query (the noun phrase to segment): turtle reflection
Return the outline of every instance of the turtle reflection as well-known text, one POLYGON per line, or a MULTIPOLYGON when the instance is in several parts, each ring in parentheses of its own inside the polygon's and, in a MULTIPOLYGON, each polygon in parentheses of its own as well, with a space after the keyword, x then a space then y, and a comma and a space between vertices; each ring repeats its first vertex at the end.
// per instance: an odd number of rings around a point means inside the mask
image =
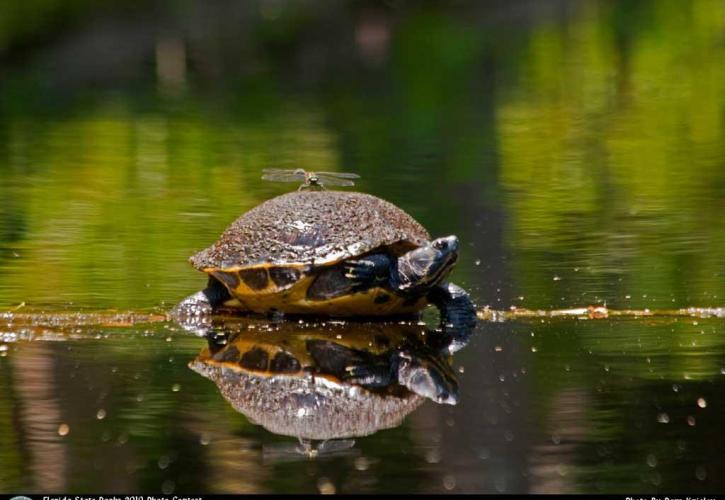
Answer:
POLYGON ((312 457, 320 451, 319 443, 329 443, 321 447, 335 449, 342 446, 330 446, 329 440, 343 440, 363 436, 400 425, 403 419, 427 399, 443 404, 455 404, 458 399, 458 382, 450 364, 449 343, 461 341, 460 335, 446 342, 445 333, 433 332, 416 325, 365 323, 334 325, 318 325, 282 323, 261 329, 253 325, 227 333, 207 335, 208 345, 189 365, 193 370, 213 381, 228 402, 251 421, 274 433, 300 438, 299 451, 312 457))

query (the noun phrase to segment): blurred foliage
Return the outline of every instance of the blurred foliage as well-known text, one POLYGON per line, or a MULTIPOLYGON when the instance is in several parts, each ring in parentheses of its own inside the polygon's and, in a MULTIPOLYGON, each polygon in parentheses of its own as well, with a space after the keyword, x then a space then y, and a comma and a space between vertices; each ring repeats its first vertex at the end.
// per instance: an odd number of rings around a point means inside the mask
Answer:
POLYGON ((516 274, 523 294, 537 306, 546 307, 598 301, 621 307, 664 307, 696 303, 719 304, 725 296, 722 250, 725 240, 721 187, 725 182, 725 113, 725 44, 725 5, 720 2, 691 2, 651 2, 589 4, 570 31, 544 25, 535 31, 521 69, 521 78, 499 110, 498 121, 503 186, 510 194, 510 244, 517 256, 516 274), (532 297, 531 288, 541 292, 532 297))

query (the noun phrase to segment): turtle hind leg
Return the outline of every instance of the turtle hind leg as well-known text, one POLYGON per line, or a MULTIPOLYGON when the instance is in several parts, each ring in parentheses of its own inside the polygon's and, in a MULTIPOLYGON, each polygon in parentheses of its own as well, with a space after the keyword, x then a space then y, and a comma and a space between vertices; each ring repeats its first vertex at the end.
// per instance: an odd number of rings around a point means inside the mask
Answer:
POLYGON ((210 277, 206 288, 187 297, 173 308, 171 312, 172 316, 189 315, 193 315, 197 316, 201 315, 210 314, 225 302, 231 298, 230 294, 224 285, 214 278, 210 277))
POLYGON ((213 277, 209 277, 207 287, 200 292, 205 295, 209 304, 212 308, 213 311, 232 298, 227 288, 223 284, 213 277))
POLYGON ((178 304, 169 312, 169 316, 183 328, 188 331, 201 335, 205 335, 211 327, 211 315, 215 310, 231 297, 225 286, 215 279, 210 277, 206 288, 187 297, 178 304))
POLYGON ((464 330, 469 330, 475 327, 476 323, 476 310, 467 292, 460 287, 452 283, 442 283, 430 291, 427 299, 439 309, 441 318, 441 323, 445 329, 450 328, 464 330))

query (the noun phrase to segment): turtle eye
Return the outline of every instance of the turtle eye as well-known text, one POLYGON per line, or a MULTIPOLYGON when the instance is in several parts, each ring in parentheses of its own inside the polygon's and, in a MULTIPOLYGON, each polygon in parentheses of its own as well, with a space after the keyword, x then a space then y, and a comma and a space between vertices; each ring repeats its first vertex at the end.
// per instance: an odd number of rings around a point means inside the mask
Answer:
POLYGON ((442 251, 446 250, 448 246, 446 241, 441 239, 437 240, 434 240, 433 243, 434 248, 435 248, 442 251))

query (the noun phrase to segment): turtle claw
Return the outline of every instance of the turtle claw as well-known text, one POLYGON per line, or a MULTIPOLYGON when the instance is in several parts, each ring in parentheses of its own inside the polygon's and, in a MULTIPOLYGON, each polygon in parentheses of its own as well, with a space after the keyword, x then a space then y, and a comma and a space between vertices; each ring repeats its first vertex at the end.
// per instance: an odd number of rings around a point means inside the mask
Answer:
POLYGON ((358 260, 350 260, 344 263, 345 277, 353 281, 357 284, 365 283, 374 280, 376 273, 376 266, 374 262, 363 259, 358 260))

